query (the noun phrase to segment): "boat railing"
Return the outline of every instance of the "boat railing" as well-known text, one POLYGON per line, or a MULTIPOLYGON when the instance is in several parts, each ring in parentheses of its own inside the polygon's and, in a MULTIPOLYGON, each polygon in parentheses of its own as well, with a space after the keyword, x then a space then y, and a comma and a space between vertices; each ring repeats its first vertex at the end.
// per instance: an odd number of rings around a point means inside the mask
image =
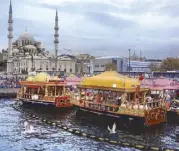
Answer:
POLYGON ((166 105, 165 101, 160 100, 158 101, 146 102, 147 107, 150 108, 154 108, 165 107, 166 105))
POLYGON ((57 97, 53 96, 41 96, 41 100, 45 101, 54 102, 55 102, 55 98, 57 97))
POLYGON ((79 101, 72 102, 75 104, 78 102, 78 105, 88 108, 96 110, 112 112, 117 112, 121 109, 130 110, 134 110, 138 111, 137 110, 141 112, 141 111, 146 112, 144 111, 151 110, 157 108, 165 107, 165 102, 163 101, 157 101, 142 103, 133 103, 135 102, 129 103, 125 103, 127 104, 122 103, 121 105, 111 104, 100 103, 88 101, 81 100, 79 101))
POLYGON ((106 104, 96 103, 88 101, 84 101, 83 104, 80 105, 84 105, 82 106, 93 109, 102 111, 106 111, 117 112, 119 107, 120 106, 113 104, 115 105, 110 104, 106 104))
POLYGON ((45 96, 37 94, 30 94, 26 93, 24 94, 18 94, 18 97, 21 98, 28 99, 37 100, 50 101, 54 102, 56 97, 52 96, 45 96))

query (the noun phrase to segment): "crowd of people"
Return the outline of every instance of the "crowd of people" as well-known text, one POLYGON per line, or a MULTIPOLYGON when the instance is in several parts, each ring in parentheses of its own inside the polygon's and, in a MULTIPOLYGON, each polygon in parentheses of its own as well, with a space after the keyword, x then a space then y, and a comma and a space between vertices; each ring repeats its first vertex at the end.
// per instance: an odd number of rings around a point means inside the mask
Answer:
POLYGON ((8 76, 10 77, 4 76, 0 76, 0 88, 20 88, 20 86, 19 82, 25 79, 25 77, 17 76, 8 76))

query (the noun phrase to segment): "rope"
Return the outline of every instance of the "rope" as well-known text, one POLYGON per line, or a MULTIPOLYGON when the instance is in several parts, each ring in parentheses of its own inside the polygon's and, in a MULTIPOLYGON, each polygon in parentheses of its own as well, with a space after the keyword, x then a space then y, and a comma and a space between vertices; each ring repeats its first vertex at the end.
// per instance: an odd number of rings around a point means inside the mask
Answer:
POLYGON ((15 105, 12 105, 14 109, 16 109, 18 111, 22 112, 27 116, 37 119, 41 120, 44 124, 48 124, 54 127, 62 129, 72 134, 74 134, 78 136, 84 137, 94 140, 99 141, 106 142, 113 145, 118 145, 122 147, 128 147, 137 149, 142 150, 144 150, 149 151, 147 150, 156 151, 178 151, 178 149, 172 149, 160 147, 151 146, 147 145, 135 144, 121 141, 117 141, 111 140, 108 138, 104 138, 100 137, 90 134, 88 134, 79 130, 70 128, 62 124, 57 123, 46 119, 44 118, 39 117, 31 113, 25 112, 19 107, 15 105))

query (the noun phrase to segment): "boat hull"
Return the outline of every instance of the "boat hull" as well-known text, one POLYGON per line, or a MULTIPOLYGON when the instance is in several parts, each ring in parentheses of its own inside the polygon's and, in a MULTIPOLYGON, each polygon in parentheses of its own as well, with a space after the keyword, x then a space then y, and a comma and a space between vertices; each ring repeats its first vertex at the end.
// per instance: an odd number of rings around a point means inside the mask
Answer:
POLYGON ((157 125, 159 125, 165 122, 165 118, 161 120, 156 120, 147 122, 146 119, 146 117, 130 115, 122 114, 118 114, 110 112, 95 110, 93 109, 80 106, 74 105, 77 110, 78 111, 82 111, 87 113, 96 114, 94 115, 104 116, 109 118, 114 119, 118 122, 125 126, 127 125, 127 127, 131 127, 135 126, 136 128, 136 125, 138 129, 140 127, 142 128, 151 127, 157 125))
POLYGON ((19 101, 21 101, 23 105, 29 105, 42 107, 53 108, 57 108, 61 109, 66 108, 64 109, 69 108, 71 108, 71 106, 69 106, 57 107, 56 103, 54 102, 42 101, 38 100, 34 100, 28 99, 29 100, 23 99, 19 99, 19 101))
POLYGON ((118 115, 116 114, 103 111, 98 111, 83 107, 81 107, 74 105, 75 108, 77 112, 78 115, 79 112, 83 112, 82 115, 87 114, 92 114, 96 116, 94 117, 100 116, 98 117, 102 119, 105 118, 104 120, 106 120, 106 118, 109 120, 114 121, 118 123, 123 127, 134 128, 136 128, 136 127, 134 127, 134 125, 136 126, 137 125, 137 128, 141 127, 139 128, 144 128, 146 127, 145 122, 145 117, 141 117, 126 115, 118 114, 118 115))
POLYGON ((171 111, 167 111, 167 121, 170 123, 174 123, 179 124, 179 111, 173 110, 169 110, 171 111))

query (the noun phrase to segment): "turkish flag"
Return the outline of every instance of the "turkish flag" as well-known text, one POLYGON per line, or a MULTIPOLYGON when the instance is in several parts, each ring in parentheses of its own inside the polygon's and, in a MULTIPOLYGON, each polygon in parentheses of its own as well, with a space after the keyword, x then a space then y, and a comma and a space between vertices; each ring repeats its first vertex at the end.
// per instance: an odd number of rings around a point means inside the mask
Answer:
POLYGON ((142 74, 139 75, 139 79, 141 82, 144 78, 142 74))

